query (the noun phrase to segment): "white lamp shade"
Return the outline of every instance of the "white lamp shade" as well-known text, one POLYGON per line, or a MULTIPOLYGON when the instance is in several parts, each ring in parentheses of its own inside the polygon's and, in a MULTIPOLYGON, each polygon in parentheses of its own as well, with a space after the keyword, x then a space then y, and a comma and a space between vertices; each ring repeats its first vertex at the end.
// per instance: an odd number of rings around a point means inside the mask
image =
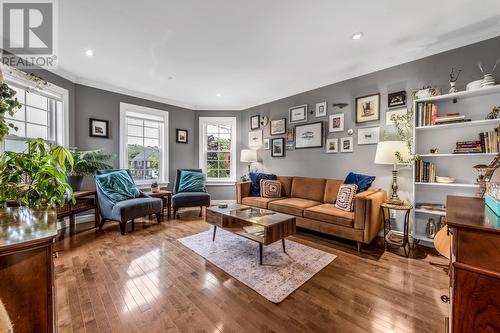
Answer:
POLYGON ((403 161, 410 159, 410 153, 406 142, 402 141, 384 141, 378 143, 374 163, 377 164, 391 164, 389 165, 397 164, 401 164, 399 160, 398 160, 396 156, 396 152, 399 152, 403 161))
POLYGON ((257 162, 258 160, 257 151, 252 149, 243 149, 241 150, 241 154, 240 161, 243 162, 248 163, 257 162))

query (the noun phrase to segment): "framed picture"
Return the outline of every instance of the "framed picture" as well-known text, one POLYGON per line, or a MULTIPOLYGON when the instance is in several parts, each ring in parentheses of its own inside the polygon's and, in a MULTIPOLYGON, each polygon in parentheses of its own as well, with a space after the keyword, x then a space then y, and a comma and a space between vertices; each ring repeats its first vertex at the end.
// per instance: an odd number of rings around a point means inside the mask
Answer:
POLYGON ((338 153, 338 138, 334 138, 330 139, 327 139, 326 142, 326 153, 338 153))
POLYGON ((109 136, 109 121, 107 120, 103 120, 91 118, 89 120, 89 134, 91 137, 95 137, 108 138, 109 136))
POLYGON ((250 126, 251 130, 255 130, 260 128, 260 117, 259 115, 255 115, 250 117, 250 126))
POLYGON ((259 148, 262 146, 263 142, 263 135, 262 130, 254 130, 256 131, 251 131, 249 132, 248 141, 248 146, 251 148, 259 148))
POLYGON ((263 141, 264 145, 264 150, 269 150, 270 148, 270 140, 269 138, 265 138, 263 141))
POLYGON ((281 135, 286 133, 286 118, 282 118, 282 119, 271 120, 270 125, 270 135, 281 135))
POLYGON ((274 157, 284 157, 285 155, 285 142, 284 138, 273 138, 271 142, 271 156, 274 157))
POLYGON ((356 123, 361 123, 373 121, 376 121, 380 119, 380 94, 378 93, 376 94, 370 95, 356 98, 355 102, 356 108, 356 123))
POLYGON ((407 114, 407 108, 404 108, 400 109, 390 110, 386 112, 386 125, 395 125, 395 123, 392 119, 393 116, 396 117, 402 116, 406 114, 407 114))
POLYGON ((406 91, 398 91, 400 92, 390 93, 388 95, 388 106, 389 108, 393 107, 402 106, 406 106, 406 91))
POLYGON ((340 149, 341 153, 352 153, 353 151, 353 137, 345 137, 340 139, 340 149))
POLYGON ((296 106, 289 108, 289 123, 298 123, 307 121, 308 107, 307 103, 303 105, 297 106, 296 106))
POLYGON ((370 127, 366 128, 359 128, 358 131, 358 145, 364 145, 377 144, 379 141, 380 127, 370 127))
POLYGON ((325 117, 327 114, 327 103, 325 100, 324 102, 318 103, 316 103, 315 109, 315 113, 316 117, 325 117))
POLYGON ((286 142, 291 143, 289 142, 294 142, 294 128, 289 128, 287 131, 287 133, 286 142))
POLYGON ((293 142, 291 143, 286 143, 286 150, 290 151, 294 150, 294 146, 293 142))
POLYGON ((179 143, 188 143, 188 130, 180 129, 176 129, 176 142, 179 143))
POLYGON ((344 113, 337 113, 329 116, 329 131, 330 133, 335 132, 340 132, 344 131, 344 113))
POLYGON ((300 125, 295 126, 295 149, 312 148, 319 148, 323 147, 323 122, 318 122, 314 123, 300 125))

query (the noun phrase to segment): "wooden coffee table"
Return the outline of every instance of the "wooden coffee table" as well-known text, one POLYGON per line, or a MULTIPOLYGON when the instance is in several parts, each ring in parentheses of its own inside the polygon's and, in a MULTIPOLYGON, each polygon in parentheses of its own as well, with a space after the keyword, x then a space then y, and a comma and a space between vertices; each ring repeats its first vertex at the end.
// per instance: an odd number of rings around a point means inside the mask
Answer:
POLYGON ((263 260, 263 245, 268 245, 280 240, 282 241, 283 250, 286 254, 285 242, 285 238, 296 233, 296 220, 294 216, 275 212, 265 209, 257 208, 239 204, 233 204, 224 209, 217 206, 212 206, 206 209, 206 222, 213 225, 213 237, 212 241, 215 241, 217 227, 259 243, 259 261, 262 266, 263 260))

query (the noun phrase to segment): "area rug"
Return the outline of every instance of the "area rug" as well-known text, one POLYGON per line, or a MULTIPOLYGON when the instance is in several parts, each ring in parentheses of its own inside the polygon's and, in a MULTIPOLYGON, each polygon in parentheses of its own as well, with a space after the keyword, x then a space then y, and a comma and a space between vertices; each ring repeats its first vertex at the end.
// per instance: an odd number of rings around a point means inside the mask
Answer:
POLYGON ((263 265, 259 265, 259 248, 258 243, 217 228, 216 240, 212 243, 212 230, 178 239, 184 245, 246 285, 273 303, 279 303, 308 280, 334 260, 336 256, 290 240, 286 240, 286 254, 282 249, 282 245, 280 241, 264 247, 263 265))

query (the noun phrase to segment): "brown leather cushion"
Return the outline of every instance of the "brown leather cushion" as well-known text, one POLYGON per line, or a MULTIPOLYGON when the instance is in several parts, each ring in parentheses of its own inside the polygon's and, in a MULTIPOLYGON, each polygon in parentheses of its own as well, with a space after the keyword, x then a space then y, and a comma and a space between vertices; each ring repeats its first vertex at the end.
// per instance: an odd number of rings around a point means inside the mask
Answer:
POLYGON ((323 202, 324 193, 325 187, 325 179, 314 178, 298 177, 294 177, 292 183, 291 198, 299 198, 311 200, 319 202, 323 202))
POLYGON ((323 202, 326 203, 335 203, 340 186, 344 183, 342 180, 327 179, 326 181, 323 202))
POLYGON ((325 222, 344 226, 353 228, 354 222, 354 212, 348 212, 341 210, 337 208, 332 204, 323 204, 309 208, 304 211, 304 217, 305 217, 325 222))
POLYGON ((282 186, 281 193, 282 197, 290 197, 292 184, 293 177, 289 176, 278 176, 277 178, 280 182, 282 186))
POLYGON ((289 198, 285 199, 279 200, 269 203, 268 208, 275 211, 293 215, 298 216, 303 216, 304 209, 315 206, 321 204, 321 202, 310 200, 298 198, 289 198))
POLYGON ((284 198, 274 198, 254 197, 244 197, 242 200, 242 204, 255 207, 264 208, 268 208, 268 205, 271 201, 283 199, 284 198))

